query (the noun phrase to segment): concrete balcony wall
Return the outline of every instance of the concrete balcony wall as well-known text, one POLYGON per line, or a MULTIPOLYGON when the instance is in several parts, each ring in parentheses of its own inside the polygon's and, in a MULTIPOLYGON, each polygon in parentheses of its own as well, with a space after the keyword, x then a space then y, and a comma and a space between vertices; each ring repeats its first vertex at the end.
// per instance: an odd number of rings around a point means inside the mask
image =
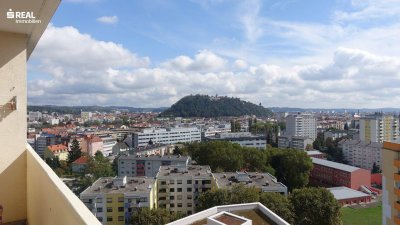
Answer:
POLYGON ((28 144, 26 148, 27 162, 27 217, 29 225, 51 225, 55 224, 60 225, 80 225, 87 224, 94 225, 101 224, 78 197, 73 194, 69 189, 58 177, 52 170, 36 153, 28 144))

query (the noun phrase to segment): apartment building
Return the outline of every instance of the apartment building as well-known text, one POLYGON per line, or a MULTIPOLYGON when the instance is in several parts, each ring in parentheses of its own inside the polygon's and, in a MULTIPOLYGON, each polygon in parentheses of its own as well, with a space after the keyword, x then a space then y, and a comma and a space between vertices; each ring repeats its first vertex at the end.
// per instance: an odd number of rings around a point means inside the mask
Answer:
POLYGON ((157 174, 161 166, 187 166, 190 161, 190 157, 186 156, 174 155, 163 155, 165 156, 158 155, 154 155, 150 156, 148 155, 144 156, 135 154, 123 153, 118 158, 118 176, 123 177, 121 176, 126 176, 130 177, 139 176, 155 177, 157 174))
POLYGON ((194 210, 198 203, 198 198, 201 193, 216 188, 216 181, 209 166, 192 165, 188 166, 161 166, 158 174, 157 175, 158 201, 158 205, 160 208, 164 208, 174 212, 180 212, 184 214, 191 214, 196 211, 194 210))
POLYGON ((383 190, 382 201, 383 214, 382 223, 384 225, 396 225, 400 224, 400 160, 400 143, 383 142, 382 155, 382 182, 382 192, 383 190))
POLYGON ((108 156, 112 154, 112 148, 117 144, 117 140, 116 136, 110 135, 99 135, 99 136, 103 143, 103 147, 102 152, 104 156, 108 156))
POLYGON ((286 122, 286 130, 285 135, 290 136, 295 136, 308 137, 312 139, 313 140, 315 140, 317 136, 317 129, 316 118, 311 114, 303 114, 297 113, 299 114, 291 114, 289 115, 285 118, 286 122))
POLYGON ((281 148, 291 148, 301 150, 305 150, 308 148, 312 148, 313 141, 312 139, 308 137, 292 136, 279 136, 278 139, 278 147, 281 148))
POLYGON ((81 112, 81 118, 83 121, 84 122, 91 120, 93 115, 92 112, 81 112))
POLYGON ((376 114, 374 115, 368 116, 360 118, 359 135, 360 140, 363 141, 379 142, 382 143, 383 141, 394 142, 398 142, 399 134, 399 117, 392 115, 388 115, 376 114))
POLYGON ((139 178, 125 177, 106 177, 100 178, 79 195, 81 200, 103 225, 123 225, 128 224, 132 213, 140 208, 144 207, 152 209, 157 207, 157 190, 155 178, 148 178, 144 177, 139 178))
POLYGON ((225 172, 221 173, 213 173, 216 180, 217 188, 230 188, 234 185, 241 184, 247 187, 255 187, 260 188, 262 192, 270 192, 279 193, 286 196, 287 194, 287 187, 276 179, 275 177, 268 173, 248 172, 225 172))
POLYGON ((28 121, 31 122, 38 121, 42 119, 42 113, 38 111, 36 112, 30 111, 28 115, 28 121))
POLYGON ((45 159, 49 158, 53 158, 57 157, 60 160, 64 160, 64 161, 68 160, 68 155, 69 150, 68 147, 61 144, 56 144, 58 145, 51 145, 47 147, 45 151, 44 156, 45 159))
POLYGON ((234 143, 236 143, 244 147, 252 147, 260 149, 265 149, 267 144, 266 140, 266 136, 260 135, 254 135, 249 132, 239 132, 235 133, 221 133, 217 134, 213 137, 209 137, 205 138, 205 140, 210 141, 217 141, 215 140, 222 141, 228 141, 234 143))
MULTIPOLYGON (((95 135, 85 135, 81 140, 80 144, 81 150, 81 151, 86 153, 90 156, 94 156, 97 151, 99 151, 103 153, 103 148, 104 144, 102 139, 99 136, 95 135)), ((111 151, 112 153, 112 148, 111 151)))
POLYGON ((218 124, 220 125, 211 126, 204 128, 203 127, 201 132, 202 138, 208 137, 212 137, 216 135, 216 134, 223 133, 227 133, 231 132, 231 125, 229 124, 218 124))
POLYGON ((331 187, 344 186, 356 190, 360 190, 361 186, 370 187, 371 185, 371 174, 369 170, 362 169, 357 167, 347 165, 326 160, 312 157, 312 161, 314 166, 311 172, 310 177, 310 184, 320 186, 327 187, 331 187))
POLYGON ((132 139, 133 139, 132 143, 134 148, 139 147, 144 147, 151 143, 171 144, 182 143, 189 143, 197 141, 201 141, 201 134, 200 129, 195 127, 189 128, 149 128, 145 129, 140 132, 133 133, 132 139))
POLYGON ((333 140, 344 137, 348 136, 348 133, 350 132, 343 130, 332 130, 324 132, 324 140, 328 139, 326 138, 331 138, 333 140))
POLYGON ((38 155, 42 157, 44 157, 45 149, 46 151, 47 146, 54 145, 56 144, 56 136, 53 134, 47 134, 43 133, 36 137, 35 143, 35 147, 34 148, 38 155))
POLYGON ((347 139, 342 139, 338 144, 342 151, 345 160, 348 161, 348 164, 365 169, 370 170, 373 168, 374 163, 382 169, 381 155, 382 143, 347 139))

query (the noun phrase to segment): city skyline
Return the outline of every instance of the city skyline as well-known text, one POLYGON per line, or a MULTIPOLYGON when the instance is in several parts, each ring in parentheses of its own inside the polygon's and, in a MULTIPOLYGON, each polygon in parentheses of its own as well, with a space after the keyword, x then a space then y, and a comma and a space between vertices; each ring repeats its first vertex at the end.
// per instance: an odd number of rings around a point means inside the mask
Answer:
POLYGON ((397 94, 400 90, 396 85, 400 80, 400 61, 398 54, 400 46, 396 41, 400 31, 399 14, 399 1, 348 1, 340 0, 329 2, 313 1, 306 5, 299 1, 249 1, 245 3, 220 0, 179 2, 174 1, 132 2, 124 1, 117 4, 104 0, 67 0, 62 3, 39 43, 28 64, 28 99, 30 104, 37 105, 49 104, 60 105, 111 105, 139 107, 152 107, 169 106, 187 94, 229 95, 269 107, 335 108, 372 108, 391 107, 399 98, 397 94))

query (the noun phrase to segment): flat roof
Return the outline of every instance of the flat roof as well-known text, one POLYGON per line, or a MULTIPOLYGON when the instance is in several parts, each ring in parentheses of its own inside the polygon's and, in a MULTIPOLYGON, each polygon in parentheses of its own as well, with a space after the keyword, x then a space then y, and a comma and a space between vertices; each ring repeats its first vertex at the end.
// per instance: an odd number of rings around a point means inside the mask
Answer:
POLYGON ((121 154, 118 158, 118 159, 127 160, 133 159, 138 160, 145 160, 162 161, 169 160, 186 162, 190 157, 189 156, 171 155, 162 155, 164 156, 158 155, 145 156, 135 155, 131 155, 121 154))
POLYGON ((335 162, 322 159, 316 158, 311 157, 313 163, 316 164, 332 168, 349 172, 352 172, 357 170, 360 169, 360 168, 344 164, 335 162))
POLYGON ((317 150, 312 150, 310 151, 306 151, 307 155, 312 155, 325 154, 317 150))
POLYGON ((188 176, 201 177, 208 176, 212 177, 211 168, 207 165, 190 165, 186 166, 160 166, 159 171, 157 175, 157 178, 162 177, 169 177, 184 176, 188 176))
POLYGON ((155 178, 139 177, 127 177, 126 185, 123 187, 117 187, 113 185, 114 179, 122 179, 115 177, 104 177, 100 178, 84 191, 80 195, 96 194, 100 194, 133 193, 149 193, 154 185, 155 183, 155 178))
POLYGON ((242 181, 239 181, 237 178, 238 173, 232 172, 226 172, 222 173, 213 173, 219 187, 230 187, 231 185, 238 184, 243 184, 248 187, 254 186, 262 188, 263 186, 271 188, 272 187, 276 187, 277 189, 282 188, 286 188, 286 186, 279 182, 277 182, 276 178, 271 175, 272 174, 266 173, 249 172, 243 173, 239 172, 239 176, 240 176, 242 181), (245 178, 247 179, 243 179, 243 177, 245 178))
POLYGON ((340 200, 353 198, 368 197, 369 195, 364 193, 347 187, 342 186, 338 187, 326 188, 334 195, 335 199, 340 200))

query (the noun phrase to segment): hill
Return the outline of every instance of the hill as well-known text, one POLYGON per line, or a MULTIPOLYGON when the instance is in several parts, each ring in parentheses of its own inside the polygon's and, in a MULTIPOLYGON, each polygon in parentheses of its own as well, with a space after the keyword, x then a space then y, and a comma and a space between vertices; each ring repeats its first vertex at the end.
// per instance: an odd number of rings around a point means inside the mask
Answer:
POLYGON ((268 116, 273 114, 269 109, 264 108, 263 106, 254 104, 250 102, 240 100, 239 98, 223 97, 217 97, 205 95, 191 95, 183 98, 171 106, 171 107, 160 114, 160 117, 213 117, 236 116, 250 115, 263 116, 268 116))

